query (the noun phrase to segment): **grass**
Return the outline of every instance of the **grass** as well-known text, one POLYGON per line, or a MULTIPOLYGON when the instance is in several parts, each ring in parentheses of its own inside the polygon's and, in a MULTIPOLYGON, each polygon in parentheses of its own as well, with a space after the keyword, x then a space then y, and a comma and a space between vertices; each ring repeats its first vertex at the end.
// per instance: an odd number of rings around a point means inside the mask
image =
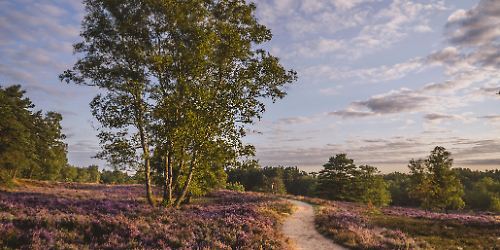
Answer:
POLYGON ((288 198, 301 200, 318 206, 315 210, 315 221, 318 231, 336 242, 352 249, 469 249, 473 250, 490 249, 500 249, 500 217, 481 213, 436 213, 415 208, 395 207, 378 208, 357 203, 331 201, 314 198, 286 196, 288 198))
POLYGON ((377 215, 369 217, 374 226, 383 227, 395 230, 400 230, 417 240, 425 242, 435 249, 469 249, 473 250, 486 249, 498 249, 500 246, 500 227, 497 225, 465 225, 456 221, 437 221, 435 220, 410 218, 397 216, 377 215))

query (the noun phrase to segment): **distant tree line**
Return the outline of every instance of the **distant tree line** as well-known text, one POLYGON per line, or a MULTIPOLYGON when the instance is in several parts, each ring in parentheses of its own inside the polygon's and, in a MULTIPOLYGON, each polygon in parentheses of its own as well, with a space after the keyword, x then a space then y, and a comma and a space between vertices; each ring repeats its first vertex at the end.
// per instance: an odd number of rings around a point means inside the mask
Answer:
POLYGON ((474 171, 464 168, 452 168, 451 154, 442 147, 436 147, 427 158, 409 161, 409 173, 396 172, 388 174, 382 174, 374 167, 366 165, 356 166, 353 160, 348 158, 346 154, 338 154, 330 158, 319 172, 308 173, 295 167, 260 167, 257 161, 248 161, 235 167, 227 169, 228 181, 231 185, 241 185, 245 190, 316 197, 334 200, 368 203, 378 206, 391 205, 419 207, 432 210, 446 210, 467 209, 485 211, 500 212, 500 170, 474 171))
MULTIPOLYGON (((464 203, 462 208, 481 211, 500 212, 500 170, 487 170, 483 171, 473 170, 466 168, 455 168, 451 170, 463 186, 463 192, 459 193, 464 203)), ((388 174, 384 175, 384 179, 388 184, 392 199, 392 205, 407 206, 419 206, 428 207, 430 204, 421 204, 418 199, 414 196, 413 179, 411 174, 407 174, 398 172, 388 174)))
POLYGON ((228 179, 228 183, 237 183, 242 185, 245 190, 252 191, 266 192, 278 194, 289 194, 337 200, 369 203, 380 206, 389 204, 390 200, 390 196, 387 185, 375 167, 365 165, 361 166, 355 166, 352 159, 347 158, 346 154, 339 154, 330 158, 319 173, 308 173, 295 167, 260 167, 256 161, 248 161, 236 167, 227 169, 228 179))
POLYGON ((0 185, 9 185, 16 178, 39 180, 70 182, 121 184, 137 183, 138 176, 130 176, 125 172, 118 170, 106 170, 100 171, 96 164, 85 168, 69 165, 67 159, 67 146, 64 140, 65 136, 62 132, 61 122, 63 118, 61 114, 54 112, 45 113, 37 109, 31 100, 26 96, 26 92, 18 85, 4 87, 0 86, 0 185))
POLYGON ((99 170, 99 167, 96 165, 91 165, 87 167, 79 167, 68 165, 63 167, 60 173, 60 177, 56 180, 66 182, 93 183, 108 184, 136 184, 141 183, 142 178, 141 173, 128 174, 127 172, 121 171, 117 169, 113 170, 106 170, 108 169, 99 170))

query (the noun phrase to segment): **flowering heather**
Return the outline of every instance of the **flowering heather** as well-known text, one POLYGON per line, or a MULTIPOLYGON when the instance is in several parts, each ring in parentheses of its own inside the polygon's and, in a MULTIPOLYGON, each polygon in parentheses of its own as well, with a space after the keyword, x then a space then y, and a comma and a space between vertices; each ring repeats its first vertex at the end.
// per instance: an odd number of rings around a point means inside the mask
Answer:
POLYGON ((483 214, 477 214, 455 213, 441 213, 428 211, 420 209, 413 208, 397 207, 389 207, 381 209, 385 215, 396 216, 400 216, 412 218, 420 218, 434 220, 451 220, 459 222, 463 224, 473 224, 480 225, 484 226, 495 225, 500 227, 500 216, 496 216, 483 214))
POLYGON ((148 206, 144 200, 137 198, 142 197, 143 187, 134 185, 112 186, 100 185, 27 182, 27 184, 12 191, 0 191, 0 248, 42 249, 47 247, 57 249, 213 249, 285 249, 287 245, 278 229, 279 213, 290 209, 288 204, 270 197, 258 194, 223 191, 215 192, 205 199, 198 201, 179 210, 168 208, 155 208, 148 206))
POLYGON ((333 207, 324 207, 318 210, 315 219, 317 229, 322 233, 332 238, 337 242, 354 249, 403 249, 416 248, 417 246, 414 240, 401 231, 397 230, 392 230, 373 226, 367 217, 355 211, 348 210, 344 207, 333 207))
POLYGON ((348 202, 331 201, 314 198, 286 196, 293 199, 293 198, 322 206, 317 211, 315 222, 318 230, 322 233, 340 243, 353 249, 490 249, 497 249, 500 244, 500 221, 498 216, 483 214, 450 213, 450 214, 431 212, 414 208, 394 207, 374 208, 363 204, 348 202))

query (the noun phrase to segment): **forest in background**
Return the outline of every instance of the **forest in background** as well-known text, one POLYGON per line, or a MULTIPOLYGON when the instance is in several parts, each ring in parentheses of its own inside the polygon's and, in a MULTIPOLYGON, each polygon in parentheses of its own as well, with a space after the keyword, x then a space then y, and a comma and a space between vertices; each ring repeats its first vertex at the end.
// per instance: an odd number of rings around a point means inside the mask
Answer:
MULTIPOLYGON (((212 178, 195 179, 193 187, 186 196, 199 196, 217 188, 226 188, 239 191, 254 191, 278 194, 290 194, 334 200, 368 203, 377 206, 384 206, 388 205, 420 207, 438 210, 470 209, 483 211, 500 212, 500 170, 476 171, 465 168, 452 168, 452 161, 450 153, 438 146, 426 160, 410 160, 409 165, 410 173, 398 173, 381 174, 376 167, 365 165, 358 166, 344 154, 339 154, 330 158, 321 171, 308 173, 296 167, 261 167, 256 160, 243 161, 234 166, 223 168, 212 174, 212 178)), ((131 174, 116 168, 112 170, 99 170, 99 166, 77 167, 67 163, 67 146, 63 141, 65 137, 61 130, 62 117, 59 113, 39 111, 18 85, 0 88, 2 114, 6 114, 1 121, 0 162, 0 180, 6 186, 15 178, 69 182, 115 184, 137 184, 144 183, 145 175, 141 169, 131 174)), ((154 185, 160 187, 164 179, 164 165, 159 157, 153 156, 151 175, 154 185)))

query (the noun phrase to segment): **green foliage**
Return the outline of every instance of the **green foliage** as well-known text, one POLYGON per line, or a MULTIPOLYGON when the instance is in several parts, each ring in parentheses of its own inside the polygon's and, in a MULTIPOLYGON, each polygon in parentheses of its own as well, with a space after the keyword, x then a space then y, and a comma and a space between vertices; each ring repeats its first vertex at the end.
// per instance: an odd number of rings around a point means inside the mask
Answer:
MULTIPOLYGON (((481 171, 464 168, 454 168, 452 171, 464 186, 464 194, 463 198, 465 203, 465 208, 484 211, 500 212, 496 207, 496 206, 500 193, 498 187, 500 180, 500 170, 491 170, 481 171)), ((415 198, 415 189, 414 185, 415 177, 408 174, 405 174, 396 172, 384 175, 384 178, 389 185, 389 189, 392 199, 392 205, 405 206, 418 206, 421 202, 415 198), (412 193, 412 197, 410 197, 410 193, 412 193)), ((412 164, 418 164, 415 160, 412 164)))
POLYGON ((484 177, 484 178, 474 183, 470 190, 466 190, 465 195, 465 201, 468 206, 473 209, 484 210, 488 210, 494 212, 500 212, 500 182, 493 179, 489 177, 484 177))
POLYGON ((237 191, 239 192, 243 192, 245 191, 245 187, 241 184, 238 182, 230 182, 228 183, 227 183, 225 188, 229 190, 237 191))
POLYGON ((409 191, 412 184, 411 181, 410 176, 411 175, 397 172, 393 172, 382 176, 388 185, 388 189, 391 195, 391 205, 404 206, 419 206, 418 200, 411 198, 408 191, 409 191))
POLYGON ((389 204, 391 200, 391 196, 387 184, 376 168, 368 165, 356 166, 352 159, 347 158, 346 154, 339 154, 330 158, 328 162, 324 165, 324 169, 319 172, 318 177, 318 181, 317 194, 321 197, 334 200, 355 201, 357 202, 370 203, 377 206, 384 206, 389 204))
POLYGON ((418 200, 423 208, 439 210, 450 209, 459 209, 463 208, 465 204, 462 198, 464 193, 462 184, 451 169, 453 160, 450 158, 451 154, 442 147, 436 147, 431 153, 427 159, 423 160, 411 160, 409 166, 411 174, 412 187, 410 191, 410 196, 418 200))
POLYGON ((283 178, 287 193, 295 195, 310 196, 314 196, 317 182, 316 178, 312 175, 311 175, 304 171, 299 170, 298 167, 285 167, 283 170, 283 178))
POLYGON ((99 167, 96 165, 91 165, 88 167, 89 181, 90 182, 95 183, 99 183, 100 181, 100 177, 101 173, 99 171, 99 167))
POLYGON ((237 182, 242 184, 246 190, 279 194, 291 193, 297 195, 309 195, 305 193, 299 193, 302 191, 312 192, 311 183, 306 181, 301 182, 299 178, 303 178, 306 179, 307 173, 302 172, 300 177, 297 175, 297 171, 301 172, 295 167, 260 167, 257 161, 251 160, 243 163, 236 167, 228 168, 226 171, 228 175, 228 182, 237 182), (293 189, 297 193, 292 193, 293 189))
POLYGON ((100 175, 100 183, 105 184, 134 184, 136 183, 135 178, 134 178, 130 176, 125 172, 119 171, 120 170, 115 170, 109 171, 111 170, 103 170, 100 175))
POLYGON ((99 87, 104 94, 96 96, 91 106, 94 115, 103 127, 100 137, 103 150, 100 155, 115 165, 142 165, 148 190, 148 200, 152 203, 150 183, 150 151, 164 159, 164 169, 157 172, 164 175, 164 201, 170 202, 169 194, 174 187, 178 192, 177 205, 188 192, 203 193, 207 188, 219 185, 215 182, 206 187, 200 181, 218 175, 222 169, 250 151, 241 140, 245 133, 244 127, 260 117, 265 110, 265 99, 276 100, 285 97, 284 86, 296 80, 296 72, 285 70, 278 59, 262 48, 261 44, 270 40, 272 36, 270 31, 255 18, 255 5, 241 0, 220 1, 212 0, 169 1, 157 0, 146 1, 138 0, 130 2, 106 0, 85 0, 86 13, 82 26, 82 42, 75 44, 75 52, 82 55, 73 68, 64 72, 60 77, 67 82, 99 87), (193 190, 189 191, 191 183, 193 190))
POLYGON ((0 170, 1 182, 8 183, 12 179, 17 177, 44 180, 56 180, 60 173, 61 168, 67 164, 66 153, 67 155, 66 145, 62 140, 66 137, 62 133, 62 128, 60 124, 62 120, 62 115, 54 112, 49 112, 44 115, 42 111, 34 111, 34 104, 25 96, 25 90, 24 92, 18 84, 4 88, 0 86, 0 124, 0 170))
POLYGON ((11 179, 15 178, 20 169, 28 167, 35 158, 34 150, 33 133, 30 133, 34 125, 31 108, 35 107, 28 98, 24 97, 25 91, 22 91, 20 85, 16 85, 5 88, 0 87, 0 114, 2 118, 0 121, 0 169, 5 183, 11 179))
POLYGON ((374 225, 395 230, 400 230, 423 244, 423 249, 495 249, 490 247, 497 245, 498 240, 498 226, 471 225, 452 220, 435 220, 420 218, 411 218, 403 216, 395 216, 379 215, 371 217, 371 221, 374 225))
POLYGON ((323 165, 323 169, 318 174, 318 182, 317 193, 320 197, 335 200, 351 200, 354 194, 353 185, 354 176, 356 175, 356 167, 354 164, 352 159, 347 158, 346 154, 338 154, 335 156, 330 158, 327 163, 323 165))
POLYGON ((78 177, 78 170, 77 168, 73 166, 67 165, 61 169, 60 176, 60 180, 64 182, 73 182, 77 181, 78 177))
POLYGON ((264 185, 264 175, 262 169, 257 161, 253 160, 247 161, 238 164, 238 166, 232 167, 226 170, 228 177, 227 181, 231 183, 237 182, 242 184, 245 188, 245 190, 250 191, 257 191, 262 189, 264 185))
POLYGON ((385 206, 389 204, 391 200, 391 195, 388 189, 388 185, 385 181, 382 176, 379 175, 379 171, 374 167, 366 165, 362 165, 355 171, 354 180, 355 185, 352 187, 355 192, 353 199, 360 202, 372 204, 378 206, 385 206))

